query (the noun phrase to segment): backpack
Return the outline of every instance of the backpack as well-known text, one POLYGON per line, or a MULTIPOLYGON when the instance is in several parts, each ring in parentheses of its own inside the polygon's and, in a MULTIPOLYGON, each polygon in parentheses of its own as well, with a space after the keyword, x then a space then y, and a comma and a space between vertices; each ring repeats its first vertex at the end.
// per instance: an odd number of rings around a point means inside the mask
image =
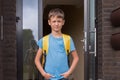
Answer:
MULTIPOLYGON (((43 41, 42 46, 43 44, 43 51, 42 62, 42 66, 44 66, 46 55, 48 54, 49 40, 49 35, 47 35, 43 37, 43 41)), ((63 36, 64 47, 66 52, 67 57, 68 56, 70 52, 70 36, 65 34, 62 34, 63 36)))

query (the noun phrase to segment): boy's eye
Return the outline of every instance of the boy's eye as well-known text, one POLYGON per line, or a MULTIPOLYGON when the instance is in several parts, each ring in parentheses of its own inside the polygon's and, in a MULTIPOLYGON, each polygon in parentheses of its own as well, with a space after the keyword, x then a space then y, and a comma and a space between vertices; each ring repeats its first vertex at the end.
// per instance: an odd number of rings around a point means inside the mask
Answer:
POLYGON ((59 19, 57 22, 61 22, 59 19))
POLYGON ((59 20, 57 21, 53 21, 53 23, 58 22, 60 23, 62 21, 59 20))
POLYGON ((52 21, 55 23, 57 21, 52 21))

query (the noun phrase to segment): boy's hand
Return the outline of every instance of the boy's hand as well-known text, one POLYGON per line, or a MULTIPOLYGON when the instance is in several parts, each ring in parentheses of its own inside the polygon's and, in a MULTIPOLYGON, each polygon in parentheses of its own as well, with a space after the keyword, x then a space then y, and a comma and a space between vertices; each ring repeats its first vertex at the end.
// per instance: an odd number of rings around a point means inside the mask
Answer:
POLYGON ((70 72, 66 72, 60 75, 64 77, 64 78, 68 78, 70 74, 68 73, 70 72))
POLYGON ((45 79, 50 79, 51 77, 55 77, 53 76, 48 73, 44 73, 43 75, 45 79))

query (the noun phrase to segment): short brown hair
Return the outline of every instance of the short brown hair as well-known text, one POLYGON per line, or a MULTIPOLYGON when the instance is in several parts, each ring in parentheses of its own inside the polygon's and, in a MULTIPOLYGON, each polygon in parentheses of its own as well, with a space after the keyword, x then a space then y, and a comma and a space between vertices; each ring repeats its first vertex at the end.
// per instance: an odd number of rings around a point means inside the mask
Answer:
POLYGON ((65 15, 63 11, 64 10, 62 10, 58 8, 54 8, 56 9, 52 9, 49 11, 48 18, 49 20, 51 17, 58 16, 56 17, 60 18, 64 19, 65 15))

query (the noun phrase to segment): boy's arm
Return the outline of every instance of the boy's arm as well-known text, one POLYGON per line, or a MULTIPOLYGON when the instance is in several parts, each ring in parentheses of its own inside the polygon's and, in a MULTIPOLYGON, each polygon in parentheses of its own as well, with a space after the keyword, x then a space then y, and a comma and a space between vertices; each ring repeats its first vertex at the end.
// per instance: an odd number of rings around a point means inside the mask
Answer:
POLYGON ((73 58, 73 60, 69 70, 66 72, 61 75, 65 77, 63 78, 66 78, 72 73, 76 66, 78 62, 79 58, 77 53, 76 50, 75 51, 71 51, 73 52, 71 53, 73 58))
POLYGON ((45 72, 40 62, 42 54, 42 49, 39 48, 35 57, 35 64, 37 68, 40 72, 43 76, 45 73, 45 72))
POLYGON ((51 75, 45 72, 40 62, 42 54, 42 50, 43 49, 39 48, 36 55, 35 60, 35 64, 37 68, 43 76, 47 79, 51 78, 51 75))

